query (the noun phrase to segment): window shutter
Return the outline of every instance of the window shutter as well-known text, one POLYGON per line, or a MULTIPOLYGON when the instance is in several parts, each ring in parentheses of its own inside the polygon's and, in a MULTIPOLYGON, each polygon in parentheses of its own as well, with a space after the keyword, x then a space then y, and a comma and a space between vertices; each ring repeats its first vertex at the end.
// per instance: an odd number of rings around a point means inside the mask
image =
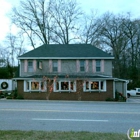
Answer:
POLYGON ((87 73, 89 70, 89 61, 87 59, 85 62, 85 69, 87 73))
POLYGON ((80 70, 80 64, 79 60, 76 60, 76 69, 78 73, 80 70))
POLYGON ((92 60, 92 68, 94 74, 96 71, 96 61, 94 60, 92 60))
POLYGON ((33 60, 33 69, 35 73, 36 71, 36 60, 33 60))
POLYGON ((28 62, 27 60, 24 60, 24 72, 27 72, 28 62))
POLYGON ((52 72, 52 60, 49 60, 49 72, 52 72))
POLYGON ((104 72, 104 60, 101 60, 101 72, 104 72))
POLYGON ((61 60, 58 60, 58 72, 61 72, 61 60))

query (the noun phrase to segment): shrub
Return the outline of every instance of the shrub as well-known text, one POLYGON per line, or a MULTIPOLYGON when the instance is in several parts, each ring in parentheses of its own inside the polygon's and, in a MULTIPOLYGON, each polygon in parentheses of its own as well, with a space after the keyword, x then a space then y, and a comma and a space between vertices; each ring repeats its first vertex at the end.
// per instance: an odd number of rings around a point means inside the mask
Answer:
POLYGON ((7 96, 6 99, 12 99, 12 97, 11 96, 7 96))
POLYGON ((116 91, 115 94, 115 100, 118 101, 122 101, 126 102, 126 98, 127 99, 123 94, 116 91))

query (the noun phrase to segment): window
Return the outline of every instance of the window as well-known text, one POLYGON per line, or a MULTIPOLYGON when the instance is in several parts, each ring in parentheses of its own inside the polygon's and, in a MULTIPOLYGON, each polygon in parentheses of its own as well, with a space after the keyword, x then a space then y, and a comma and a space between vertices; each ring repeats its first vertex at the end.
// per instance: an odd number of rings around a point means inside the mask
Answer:
POLYGON ((38 81, 24 81, 24 91, 46 91, 46 82, 38 81))
POLYGON ((28 61, 28 72, 33 72, 33 62, 32 61, 28 61))
POLYGON ((38 68, 41 69, 42 69, 42 61, 38 61, 38 68))
POLYGON ((93 81, 95 82, 90 82, 91 86, 91 90, 99 90, 99 81, 93 81))
POLYGON ((83 90, 86 91, 106 91, 106 81, 85 81, 84 84, 83 90))
POLYGON ((85 71, 85 61, 84 60, 80 60, 80 71, 83 72, 85 71))
POLYGON ((53 61, 53 72, 58 72, 58 61, 53 61))
POLYGON ((96 60, 96 72, 100 72, 101 70, 101 60, 96 60))
POLYGON ((86 90, 89 90, 89 82, 86 81, 85 85, 86 83, 86 90))
POLYGON ((54 90, 55 92, 62 91, 68 91, 71 92, 69 91, 74 92, 76 91, 76 82, 74 81, 54 81, 54 90))

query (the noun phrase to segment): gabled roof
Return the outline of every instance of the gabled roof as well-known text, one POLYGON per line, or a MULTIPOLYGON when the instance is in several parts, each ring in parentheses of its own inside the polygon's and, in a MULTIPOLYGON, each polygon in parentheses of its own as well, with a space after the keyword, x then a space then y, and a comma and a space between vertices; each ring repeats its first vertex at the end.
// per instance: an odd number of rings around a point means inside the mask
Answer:
POLYGON ((41 46, 24 54, 20 56, 19 55, 19 59, 78 59, 76 58, 83 59, 88 58, 88 59, 92 58, 99 59, 103 58, 106 59, 114 59, 114 57, 98 48, 93 46, 89 44, 49 44, 45 44, 41 46))

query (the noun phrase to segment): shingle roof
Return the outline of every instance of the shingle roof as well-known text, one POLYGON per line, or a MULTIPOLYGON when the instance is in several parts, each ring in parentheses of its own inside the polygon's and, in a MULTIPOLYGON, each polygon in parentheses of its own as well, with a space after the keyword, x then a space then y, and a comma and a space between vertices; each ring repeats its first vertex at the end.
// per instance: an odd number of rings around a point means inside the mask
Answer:
POLYGON ((41 57, 46 58, 46 59, 52 57, 50 58, 54 57, 52 58, 58 57, 62 58, 66 57, 64 58, 73 57, 101 57, 113 59, 113 58, 114 57, 109 54, 105 52, 100 49, 89 44, 53 44, 47 45, 49 44, 45 44, 41 46, 20 56, 19 55, 19 59, 28 58, 30 59, 31 58, 41 57))

